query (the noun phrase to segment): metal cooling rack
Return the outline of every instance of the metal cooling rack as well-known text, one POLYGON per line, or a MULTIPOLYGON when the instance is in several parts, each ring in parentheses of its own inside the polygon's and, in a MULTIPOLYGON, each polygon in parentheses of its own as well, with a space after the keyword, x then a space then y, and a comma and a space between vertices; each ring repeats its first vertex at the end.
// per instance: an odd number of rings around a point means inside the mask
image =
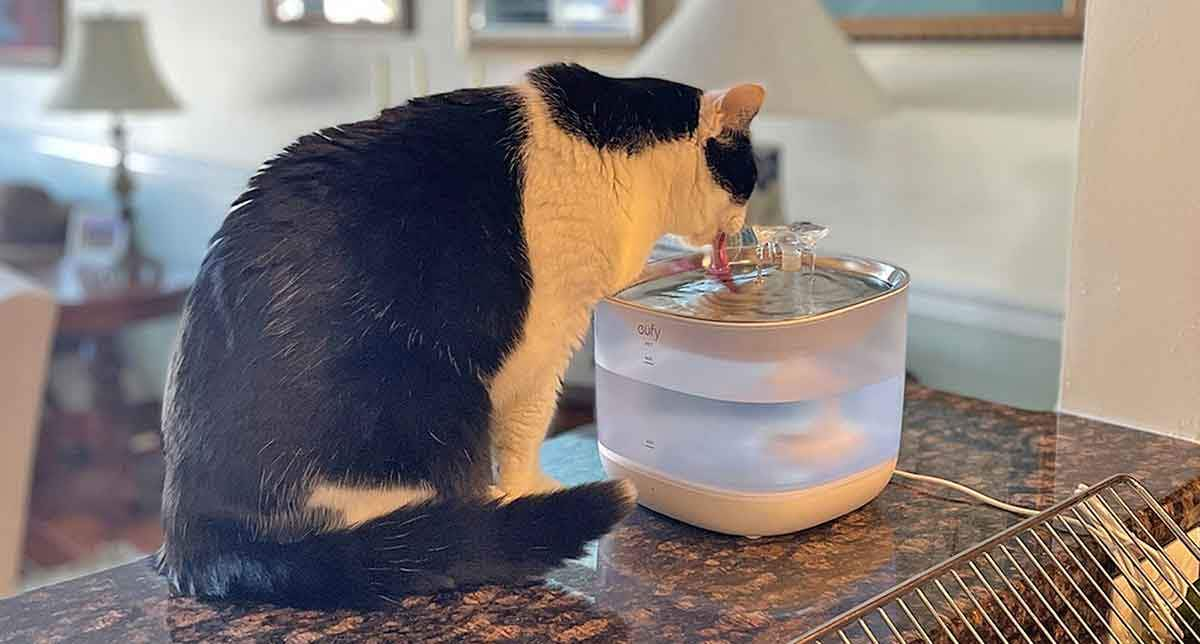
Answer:
POLYGON ((798 643, 903 642, 1040 642, 1168 644, 1174 642, 1200 642, 1200 602, 1188 593, 1200 566, 1200 550, 1137 479, 1119 474, 1006 530, 857 607, 794 641, 798 643))

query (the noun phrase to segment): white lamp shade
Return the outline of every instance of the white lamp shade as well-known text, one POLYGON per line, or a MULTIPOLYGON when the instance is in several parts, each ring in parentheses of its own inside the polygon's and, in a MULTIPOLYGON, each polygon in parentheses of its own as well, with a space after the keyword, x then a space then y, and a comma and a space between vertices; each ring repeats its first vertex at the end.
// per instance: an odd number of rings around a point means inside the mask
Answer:
POLYGON ((758 0, 751 2, 724 0, 684 0, 673 15, 635 57, 627 70, 629 75, 659 77, 707 89, 720 89, 746 82, 760 82, 767 91, 763 114, 809 118, 847 120, 870 118, 886 111, 886 99, 859 61, 843 31, 817 0, 758 0))
POLYGON ((147 45, 143 23, 140 18, 103 16, 82 19, 75 33, 76 44, 68 64, 68 71, 48 104, 52 109, 73 110, 137 111, 177 109, 179 104, 156 70, 147 45))

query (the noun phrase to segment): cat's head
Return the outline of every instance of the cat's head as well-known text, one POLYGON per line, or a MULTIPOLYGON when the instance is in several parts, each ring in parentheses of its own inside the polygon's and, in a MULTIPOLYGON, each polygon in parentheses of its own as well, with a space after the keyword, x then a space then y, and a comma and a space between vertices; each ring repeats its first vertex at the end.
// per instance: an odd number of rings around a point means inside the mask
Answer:
MULTIPOLYGON (((735 233, 744 223, 747 203, 758 177, 748 127, 762 105, 766 93, 760 85, 744 84, 722 90, 705 92, 695 87, 658 78, 610 78, 576 64, 556 63, 531 69, 527 77, 546 109, 546 118, 574 142, 584 142, 592 148, 615 155, 613 161, 637 159, 635 172, 646 181, 631 181, 635 199, 644 199, 648 211, 654 213, 655 233, 669 232, 698 247, 709 243, 718 232, 735 233)), ((591 154, 569 151, 558 156, 571 162, 593 158, 591 154)), ((608 177, 604 162, 588 171, 608 177)))
POLYGON ((711 242, 718 232, 735 233, 744 225, 747 204, 757 180, 757 169, 749 134, 750 123, 757 114, 765 97, 765 90, 757 84, 742 84, 728 89, 704 92, 700 98, 698 126, 694 140, 697 147, 693 168, 681 168, 684 173, 694 172, 696 179, 675 204, 669 232, 680 237, 689 244, 700 246, 711 242))

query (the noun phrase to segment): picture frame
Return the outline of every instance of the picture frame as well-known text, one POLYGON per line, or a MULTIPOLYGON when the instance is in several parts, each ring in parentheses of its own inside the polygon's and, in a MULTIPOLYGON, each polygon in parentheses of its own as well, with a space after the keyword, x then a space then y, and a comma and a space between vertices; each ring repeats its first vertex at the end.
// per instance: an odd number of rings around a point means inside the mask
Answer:
MULTIPOLYGON (((339 2, 343 0, 264 0, 264 11, 269 26, 285 29, 306 30, 370 31, 393 31, 408 32, 413 30, 413 0, 377 0, 380 10, 379 16, 369 16, 348 12, 327 11, 327 4, 339 2)), ((351 8, 362 8, 362 3, 355 2, 345 5, 351 8)))
POLYGON ((463 49, 494 48, 562 47, 567 48, 637 48, 646 37, 645 0, 457 0, 458 42, 463 49))
POLYGON ((62 62, 65 28, 65 0, 0 0, 0 66, 56 67, 62 62))
POLYGON ((65 256, 73 265, 80 266, 109 268, 116 265, 128 243, 130 231, 116 209, 102 203, 82 202, 75 205, 70 214, 67 228, 65 256))
POLYGON ((1086 0, 981 0, 971 3, 969 13, 963 10, 967 5, 958 0, 897 0, 885 3, 869 0, 822 0, 826 8, 852 39, 859 40, 945 40, 1052 39, 1077 40, 1082 39, 1086 0))

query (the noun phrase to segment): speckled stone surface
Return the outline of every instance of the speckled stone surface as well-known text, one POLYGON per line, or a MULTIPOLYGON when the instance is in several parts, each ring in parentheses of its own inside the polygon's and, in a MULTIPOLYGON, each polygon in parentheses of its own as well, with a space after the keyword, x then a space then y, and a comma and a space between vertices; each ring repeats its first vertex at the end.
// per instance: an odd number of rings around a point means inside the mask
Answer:
MULTIPOLYGON (((939 490, 894 481, 877 500, 843 518, 799 534, 750 541, 708 533, 642 509, 597 545, 593 554, 554 573, 549 584, 523 588, 489 587, 466 593, 408 597, 394 611, 302 611, 262 605, 227 605, 168 598, 165 586, 144 561, 0 602, 0 642, 376 641, 381 642, 519 641, 548 642, 785 642, 1016 522, 1017 518, 945 495, 939 490)), ((1096 482, 1115 472, 1137 475, 1187 528, 1200 523, 1200 445, 1083 420, 1017 410, 911 386, 908 391, 900 466, 909 470, 955 479, 998 497, 1041 508, 1068 496, 1079 482, 1096 482)), ((601 476, 592 434, 582 430, 548 441, 542 460, 564 482, 579 482, 601 476)))

